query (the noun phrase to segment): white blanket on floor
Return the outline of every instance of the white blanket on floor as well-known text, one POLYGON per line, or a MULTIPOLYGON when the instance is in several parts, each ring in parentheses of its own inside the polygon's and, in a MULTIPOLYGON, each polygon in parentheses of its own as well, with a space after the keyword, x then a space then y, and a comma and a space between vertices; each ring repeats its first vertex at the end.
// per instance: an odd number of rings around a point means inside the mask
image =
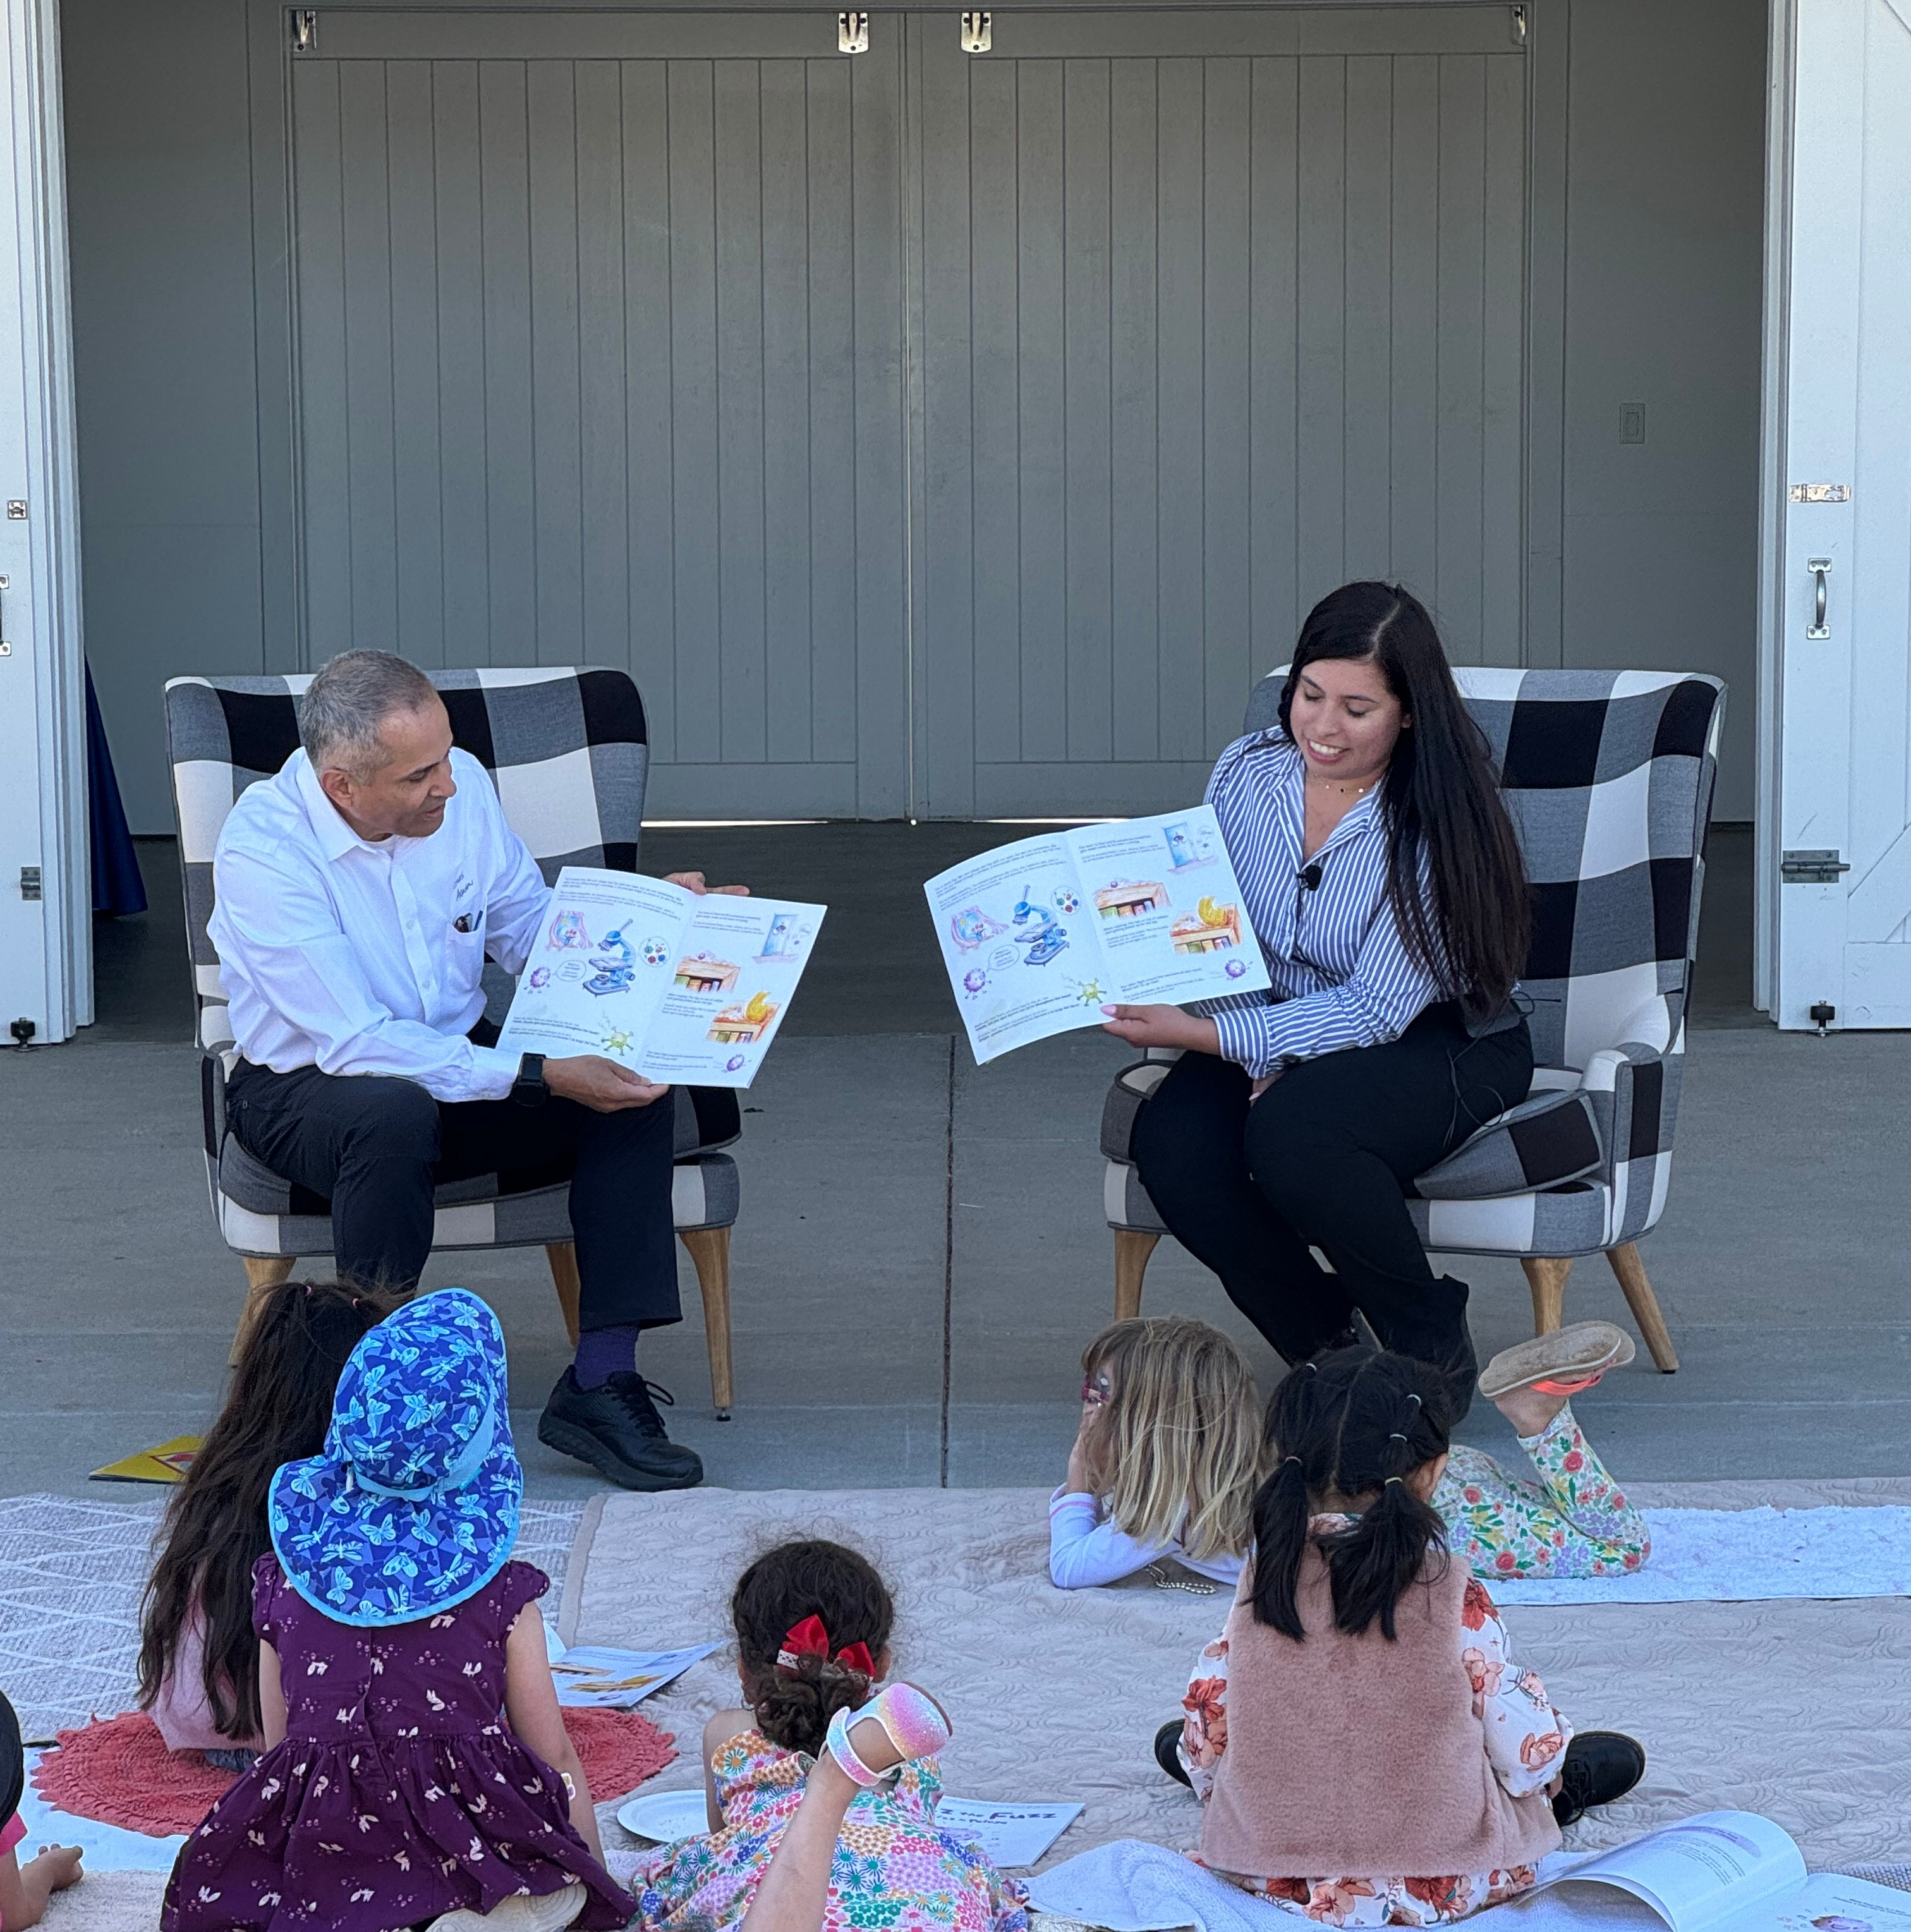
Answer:
POLYGON ((1764 1600, 1789 1598, 1836 1599, 1911 1595, 1911 1507, 1738 1509, 1649 1508, 1644 1511, 1654 1545, 1646 1567, 1629 1576, 1538 1582, 1498 1578, 1489 1587, 1501 1605, 1764 1600))
MULTIPOLYGON (((1097 1846, 1038 1874, 1029 1882, 1032 1903, 1040 1910, 1114 1932, 1172 1932, 1172 1928, 1195 1926, 1202 1932, 1293 1932, 1297 1915, 1219 1880, 1184 1856, 1144 1841, 1124 1838, 1097 1846)), ((1540 1863, 1541 1878, 1549 1876, 1586 1855, 1555 1854, 1540 1863)))

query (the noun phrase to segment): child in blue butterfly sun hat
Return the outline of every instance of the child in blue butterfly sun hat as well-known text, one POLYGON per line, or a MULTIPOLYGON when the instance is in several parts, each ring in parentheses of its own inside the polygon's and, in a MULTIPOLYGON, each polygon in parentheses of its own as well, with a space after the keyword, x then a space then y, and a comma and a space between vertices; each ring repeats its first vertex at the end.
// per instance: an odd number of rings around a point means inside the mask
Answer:
POLYGON ((503 1339, 491 1310, 464 1289, 421 1296, 370 1330, 342 1371, 323 1453, 279 1468, 269 1492, 272 1550, 253 1573, 265 1754, 216 1804, 182 1850, 167 1887, 163 1932, 249 1932, 295 1924, 326 1932, 390 1932, 394 1927, 476 1928, 485 1914, 521 1931, 624 1926, 635 1904, 605 1871, 590 1792, 561 1720, 536 1603, 549 1580, 531 1565, 512 1562, 524 1480, 509 1432, 503 1339))

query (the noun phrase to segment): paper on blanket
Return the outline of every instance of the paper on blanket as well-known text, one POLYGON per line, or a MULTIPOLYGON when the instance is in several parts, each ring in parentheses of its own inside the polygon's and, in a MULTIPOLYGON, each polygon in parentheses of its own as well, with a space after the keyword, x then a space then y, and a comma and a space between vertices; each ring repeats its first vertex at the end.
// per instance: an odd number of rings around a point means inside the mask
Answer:
MULTIPOLYGON (((666 1685, 721 1646, 714 1642, 668 1651, 638 1652, 599 1646, 560 1647, 551 1666, 560 1705, 578 1708, 630 1708, 666 1685)), ((553 1642, 547 1630, 547 1652, 553 1642)))
POLYGON ((1699 1814, 1616 1849, 1576 1859, 1567 1871, 1548 1874, 1543 1889, 1492 1910, 1498 1932, 1585 1932, 1594 1927, 1685 1932, 1911 1932, 1911 1896, 1861 1880, 1831 1874, 1807 1875, 1803 1857, 1783 1828, 1755 1814, 1721 1810, 1699 1814))
POLYGON ((747 1088, 780 1026, 827 909, 820 904, 690 892, 666 880, 591 868, 564 866, 547 906, 542 942, 527 961, 497 1044, 506 1052, 604 1055, 657 1082, 747 1088))
POLYGON ((979 1847, 999 1870, 1031 1867, 1039 1861, 1085 1808, 1080 1803, 1015 1803, 960 1798, 945 1795, 939 1802, 935 1822, 938 1829, 979 1847))
POLYGON ((978 1064, 1060 1032, 1101 1024, 1104 1002, 1178 1004, 1267 988, 1270 983, 1214 813, 1207 806, 1113 824, 1090 825, 1016 841, 937 874, 924 887, 953 990, 978 1064))

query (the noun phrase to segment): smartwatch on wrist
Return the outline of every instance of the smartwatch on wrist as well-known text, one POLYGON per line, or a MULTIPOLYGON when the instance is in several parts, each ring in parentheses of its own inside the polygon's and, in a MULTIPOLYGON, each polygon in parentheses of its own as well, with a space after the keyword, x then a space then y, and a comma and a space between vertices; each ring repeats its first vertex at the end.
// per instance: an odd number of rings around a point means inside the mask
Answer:
POLYGON ((542 1106, 548 1099, 550 1091, 544 1075, 545 1055, 527 1052, 521 1057, 519 1068, 510 1090, 510 1098, 521 1106, 536 1107, 542 1106))

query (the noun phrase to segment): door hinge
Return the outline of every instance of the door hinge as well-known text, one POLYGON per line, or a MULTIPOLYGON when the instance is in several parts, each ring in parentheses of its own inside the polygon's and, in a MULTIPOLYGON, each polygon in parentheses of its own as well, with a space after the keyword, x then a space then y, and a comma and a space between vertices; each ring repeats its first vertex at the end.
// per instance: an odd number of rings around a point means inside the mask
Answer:
POLYGON ((1852 869, 1849 863, 1841 860, 1836 849, 1801 849, 1784 850, 1781 856, 1780 877, 1783 883, 1835 884, 1841 874, 1852 869))
POLYGON ((839 53, 855 55, 868 52, 869 46, 869 16, 867 12, 845 11, 837 15, 839 53))
POLYGON ((1850 501, 1851 490, 1849 484, 1825 483, 1793 484, 1788 492, 1792 502, 1803 504, 1843 503, 1850 501))
POLYGON ((293 9, 290 16, 291 46, 294 53, 309 53, 315 51, 317 41, 317 15, 315 10, 309 9, 293 9))
POLYGON ((20 894, 23 900, 37 902, 43 898, 42 869, 38 866, 23 866, 20 870, 20 894))
POLYGON ((1510 34, 1513 45, 1522 49, 1527 45, 1528 30, 1528 9, 1523 0, 1517 0, 1509 8, 1510 34))
POLYGON ((960 16, 960 43, 963 51, 971 55, 986 53, 992 50, 992 14, 987 11, 964 11, 960 16))

